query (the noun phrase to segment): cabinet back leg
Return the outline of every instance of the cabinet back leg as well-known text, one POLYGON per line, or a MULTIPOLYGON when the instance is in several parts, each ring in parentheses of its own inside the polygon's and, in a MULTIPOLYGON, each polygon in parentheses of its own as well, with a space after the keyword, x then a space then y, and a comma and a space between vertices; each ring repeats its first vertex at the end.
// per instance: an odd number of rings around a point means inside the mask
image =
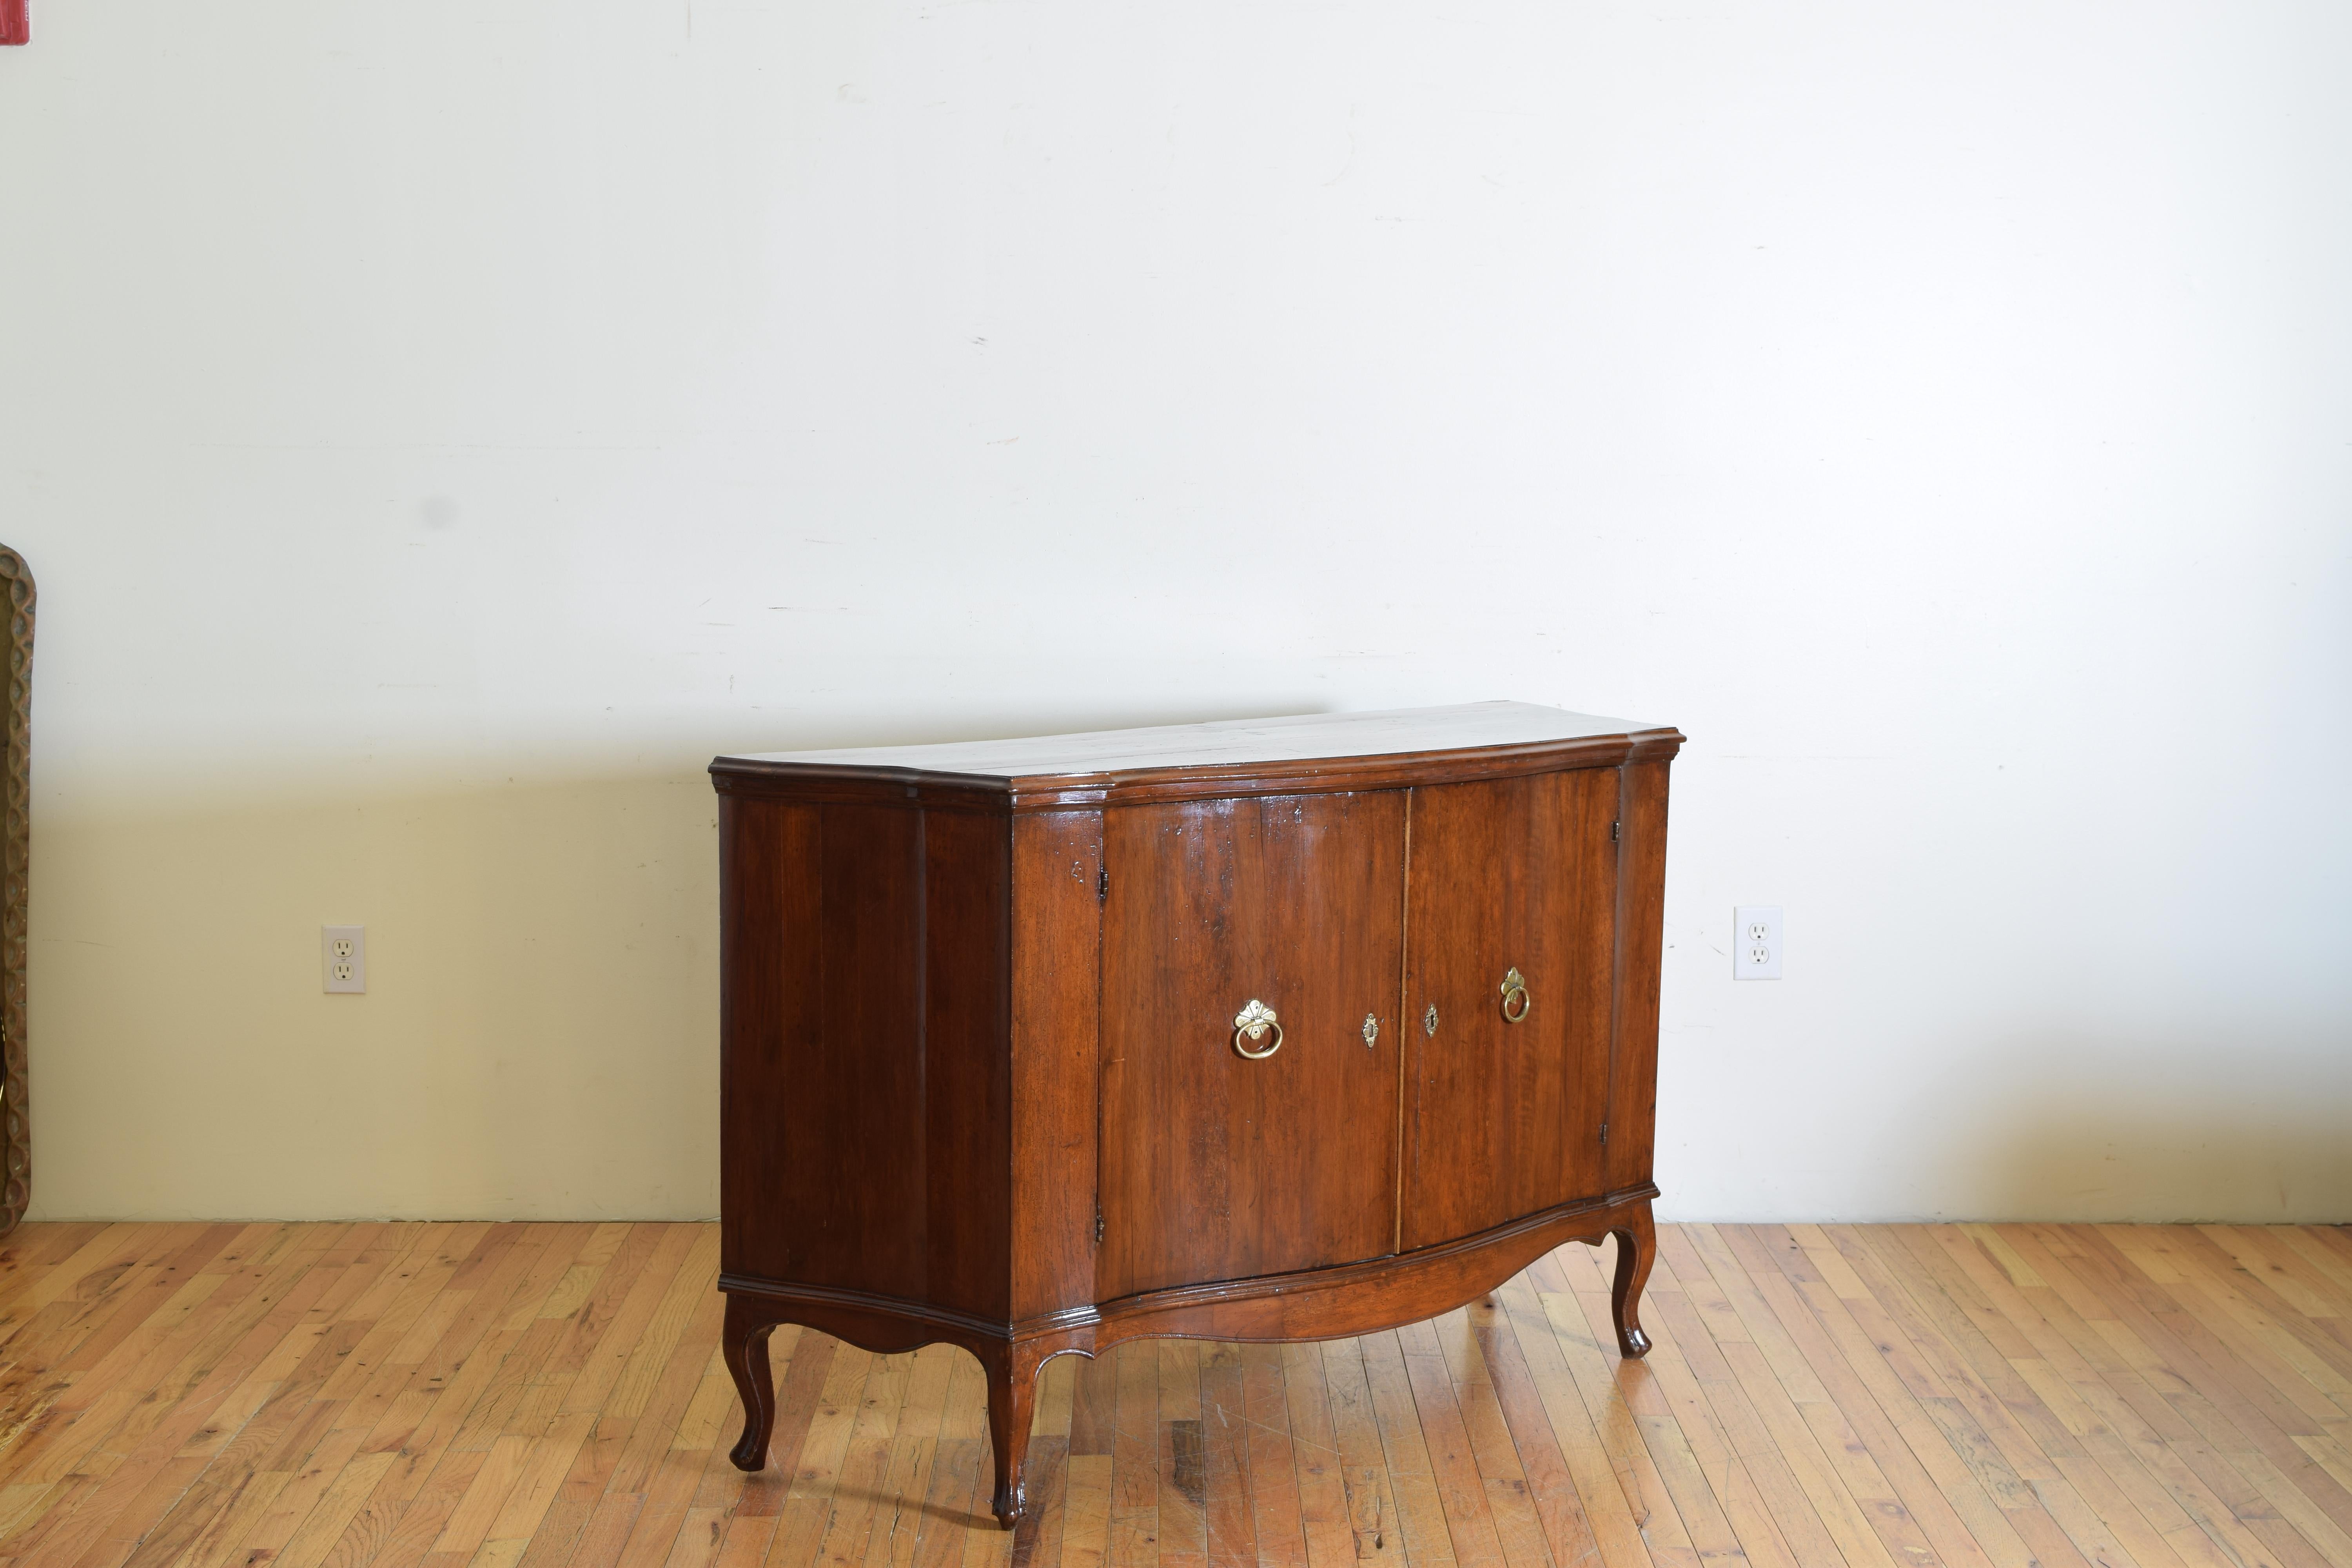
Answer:
POLYGON ((1652 1345, 1638 1321, 1639 1300, 1651 1269, 1656 1248, 1655 1234, 1650 1202, 1643 1198, 1627 1214, 1625 1222, 1612 1230, 1619 1244, 1612 1292, 1612 1316, 1622 1354, 1629 1359, 1644 1356, 1652 1345))
POLYGON ((775 1324, 763 1320, 746 1298, 730 1295, 728 1300, 722 1333, 724 1360, 735 1384, 745 1413, 744 1432, 729 1455, 734 1466, 745 1471, 758 1471, 765 1466, 775 1413, 774 1387, 769 1357, 769 1337, 775 1324))

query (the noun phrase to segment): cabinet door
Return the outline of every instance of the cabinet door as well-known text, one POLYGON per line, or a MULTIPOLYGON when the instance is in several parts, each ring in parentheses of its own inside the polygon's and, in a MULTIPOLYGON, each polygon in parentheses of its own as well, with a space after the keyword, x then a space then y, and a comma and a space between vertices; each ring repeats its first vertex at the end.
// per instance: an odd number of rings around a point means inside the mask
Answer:
POLYGON ((1414 789, 1411 802, 1407 988, 1407 1121, 1401 1243, 1407 1250, 1465 1235, 1601 1191, 1601 1130, 1607 1093, 1616 869, 1612 827, 1619 793, 1616 770, 1597 769, 1414 789), (1524 995, 1507 994, 1506 982, 1516 970, 1524 995))
POLYGON ((1104 1299, 1167 1286, 1260 1276, 1387 1255, 1394 1242, 1404 799, 1401 791, 1202 801, 1108 811, 1101 1011, 1104 1058, 1099 1287, 1104 1299), (1235 1017, 1254 1000, 1273 1010, 1280 1046, 1255 1060, 1277 1037, 1237 1037, 1235 1017))

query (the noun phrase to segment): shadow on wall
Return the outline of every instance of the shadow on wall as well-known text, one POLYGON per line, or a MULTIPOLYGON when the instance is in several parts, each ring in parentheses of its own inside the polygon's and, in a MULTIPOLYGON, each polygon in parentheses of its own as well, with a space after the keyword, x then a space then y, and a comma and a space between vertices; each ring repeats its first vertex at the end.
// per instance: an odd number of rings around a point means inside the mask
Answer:
POLYGON ((704 1217, 717 1212, 717 867, 714 795, 699 771, 685 776, 467 786, 366 799, 286 801, 174 815, 88 807, 37 816, 31 963, 34 1217, 704 1217), (358 922, 367 928, 369 994, 324 995, 320 926, 358 922))
POLYGON ((2240 1223, 2342 1223, 2352 1219, 2352 1140, 2339 1110, 2334 1126, 2232 1122, 2224 1119, 2126 1125, 2040 1121, 2013 1127, 1987 1156, 1994 1174, 1988 1214, 1999 1218, 2073 1220, 2091 1218, 2156 1223, 2223 1220, 2240 1223))
POLYGON ((1948 1217, 2059 1221, 2342 1223, 2352 1217, 2352 1053, 2316 1038, 2301 1049, 2275 1043, 2296 1031, 2273 1028, 2263 1053, 2233 1050, 2222 1042, 2148 1051, 2118 1042, 2039 1046, 2018 1053, 2008 1070, 1986 1069, 1928 1115, 1947 1131, 1944 1174, 1929 1181, 1946 1193, 1969 1194, 1965 1207, 1937 1205, 1948 1217))

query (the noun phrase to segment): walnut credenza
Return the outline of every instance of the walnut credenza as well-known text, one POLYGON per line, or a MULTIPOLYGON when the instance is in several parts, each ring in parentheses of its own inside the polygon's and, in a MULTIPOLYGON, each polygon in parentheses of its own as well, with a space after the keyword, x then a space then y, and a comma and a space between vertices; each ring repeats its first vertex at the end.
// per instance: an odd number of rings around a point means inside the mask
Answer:
POLYGON ((1646 1351, 1635 1308, 1654 1252, 1650 1204, 1668 770, 1680 733, 1519 703, 1240 721, 1013 741, 716 759, 722 855, 722 1262, 726 1357, 747 1412, 736 1464, 762 1467, 775 1407, 765 1336, 791 1321, 882 1353, 949 1341, 986 1369, 999 1520, 1018 1518, 1036 1372, 1045 1359, 1153 1334, 1275 1342, 1348 1337, 1430 1318, 1479 1297, 1562 1241, 1621 1238, 1613 1296, 1621 1351, 1646 1351))

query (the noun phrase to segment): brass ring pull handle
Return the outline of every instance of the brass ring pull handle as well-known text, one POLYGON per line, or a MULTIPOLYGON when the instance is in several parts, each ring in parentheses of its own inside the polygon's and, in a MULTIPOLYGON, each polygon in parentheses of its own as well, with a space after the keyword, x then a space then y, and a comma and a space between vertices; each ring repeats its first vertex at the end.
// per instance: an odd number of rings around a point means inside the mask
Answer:
POLYGON ((1502 1013, 1506 1022, 1515 1024, 1525 1019, 1531 1006, 1531 1001, 1524 979, 1515 966, 1508 970, 1499 987, 1502 1013))
POLYGON ((1283 1041, 1283 1034, 1275 1011, 1255 998, 1234 1019, 1234 1047, 1237 1053, 1246 1058, 1255 1060, 1270 1057, 1279 1049, 1283 1041), (1270 1028, 1273 1034, 1273 1043, 1263 1049, 1254 1050, 1243 1043, 1244 1035, 1253 1042, 1263 1040, 1270 1028))

